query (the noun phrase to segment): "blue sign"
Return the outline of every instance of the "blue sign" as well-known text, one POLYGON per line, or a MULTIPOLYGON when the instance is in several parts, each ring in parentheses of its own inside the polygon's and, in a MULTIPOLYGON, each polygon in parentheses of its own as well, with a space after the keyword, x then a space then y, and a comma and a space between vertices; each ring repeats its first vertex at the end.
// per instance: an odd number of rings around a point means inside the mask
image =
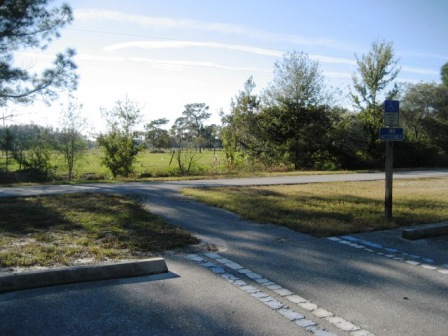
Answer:
POLYGON ((380 129, 380 140, 385 141, 403 141, 404 137, 404 133, 403 128, 395 128, 383 127, 381 128, 380 129))
POLYGON ((384 105, 384 112, 388 113, 393 112, 399 113, 399 101, 395 100, 385 100, 384 105))

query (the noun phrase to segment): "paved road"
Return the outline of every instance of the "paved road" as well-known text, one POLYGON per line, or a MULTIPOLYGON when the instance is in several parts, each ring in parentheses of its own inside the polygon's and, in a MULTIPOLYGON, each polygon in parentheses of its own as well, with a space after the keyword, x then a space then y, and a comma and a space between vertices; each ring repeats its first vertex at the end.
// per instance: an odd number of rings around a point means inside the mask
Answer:
MULTIPOLYGON (((434 247, 431 240, 407 242, 400 239, 400 230, 396 231, 319 239, 271 225, 262 225, 244 220, 229 212, 200 204, 178 195, 177 189, 187 186, 325 182, 331 180, 384 179, 384 174, 346 174, 298 177, 281 177, 273 179, 250 179, 178 182, 159 184, 138 183, 111 185, 55 186, 24 188, 0 188, 0 196, 86 191, 119 192, 144 196, 146 205, 149 210, 164 217, 170 222, 181 226, 203 239, 203 246, 187 251, 170 252, 164 255, 171 273, 167 275, 39 289, 0 295, 0 335, 52 335, 56 334, 77 335, 93 334, 124 335, 351 335, 446 335, 448 328, 448 249, 434 247)), ((429 172, 395 173, 395 178, 429 177, 429 172)), ((431 173, 437 176, 448 176, 448 170, 431 173)))
MULTIPOLYGON (((384 180, 384 173, 360 173, 358 174, 311 175, 299 176, 286 176, 270 177, 246 178, 188 181, 181 181, 157 183, 126 183, 106 184, 96 183, 80 185, 53 185, 22 187, 0 187, 0 197, 22 196, 52 194, 74 192, 110 192, 134 194, 145 193, 147 191, 170 192, 176 192, 180 189, 186 187, 228 186, 259 185, 289 184, 308 183, 315 183, 341 181, 357 181, 384 180)), ((429 171, 406 171, 394 173, 394 179, 413 178, 442 177, 448 176, 448 170, 433 170, 429 171)))

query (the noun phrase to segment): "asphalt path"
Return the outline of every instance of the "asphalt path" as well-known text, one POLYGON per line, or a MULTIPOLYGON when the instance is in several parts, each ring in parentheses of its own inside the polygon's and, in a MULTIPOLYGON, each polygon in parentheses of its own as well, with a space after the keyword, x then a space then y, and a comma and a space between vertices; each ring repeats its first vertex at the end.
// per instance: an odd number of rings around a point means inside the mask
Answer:
MULTIPOLYGON (((326 239, 320 239, 272 225, 262 225, 245 220, 227 211, 206 206, 179 195, 179 189, 192 186, 289 184, 337 181, 384 180, 383 173, 351 174, 155 183, 99 184, 69 186, 40 186, 25 188, 0 188, 0 196, 18 196, 73 192, 109 192, 141 195, 149 211, 164 217, 171 223, 182 227, 202 239, 202 245, 188 250, 175 251, 164 254, 170 273, 163 275, 36 289, 0 295, 0 334, 5 335, 223 335, 416 335, 448 335, 448 252, 444 238, 434 242, 430 239, 411 242, 402 240, 399 230, 326 239)), ((433 171, 395 172, 394 178, 420 178, 448 176, 448 170, 433 171)))

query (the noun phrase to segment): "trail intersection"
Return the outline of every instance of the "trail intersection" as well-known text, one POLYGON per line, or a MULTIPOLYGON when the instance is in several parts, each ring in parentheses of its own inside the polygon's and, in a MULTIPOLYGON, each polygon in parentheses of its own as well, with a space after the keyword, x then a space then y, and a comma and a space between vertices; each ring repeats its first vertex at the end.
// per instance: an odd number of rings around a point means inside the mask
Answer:
MULTIPOLYGON (((272 225, 262 225, 245 220, 227 211, 209 207, 182 196, 177 192, 182 187, 218 185, 260 185, 385 179, 383 173, 308 176, 153 183, 99 184, 68 186, 45 186, 25 188, 0 188, 0 196, 20 196, 72 192, 105 192, 141 195, 148 210, 193 233, 203 240, 203 245, 190 251, 167 252, 164 256, 170 272, 152 276, 69 285, 0 294, 0 334, 81 335, 85 334, 132 335, 370 335, 446 335, 448 308, 448 251, 437 248, 445 241, 428 239, 411 242, 401 239, 401 230, 320 239, 272 225)), ((395 173, 395 178, 421 178, 437 176, 448 176, 448 171, 395 173)))

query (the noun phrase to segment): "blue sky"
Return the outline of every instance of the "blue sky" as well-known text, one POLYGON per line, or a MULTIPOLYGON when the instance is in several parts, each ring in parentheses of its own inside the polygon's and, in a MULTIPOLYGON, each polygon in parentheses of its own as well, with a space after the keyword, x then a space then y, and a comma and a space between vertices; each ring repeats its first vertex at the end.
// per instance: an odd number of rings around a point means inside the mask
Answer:
MULTIPOLYGON (((355 53, 359 56, 368 52, 373 41, 382 40, 393 42, 396 56, 402 69, 397 80, 407 82, 431 81, 440 82, 440 68, 448 59, 448 0, 237 0, 163 0, 66 0, 74 11, 75 22, 61 31, 62 36, 46 50, 21 50, 15 57, 16 63, 34 66, 38 71, 52 60, 52 55, 69 47, 77 49, 76 61, 80 77, 79 88, 75 95, 84 106, 83 112, 98 132, 102 130, 99 107, 110 108, 116 100, 128 97, 142 105, 146 122, 163 117, 170 119, 170 126, 181 114, 185 104, 200 102, 206 103, 213 114, 211 122, 219 123, 218 111, 222 109, 227 113, 231 101, 249 77, 253 76, 258 90, 263 90, 272 79, 273 64, 287 51, 303 51, 319 63, 328 85, 339 88, 347 94, 352 75, 356 70, 355 53)), ((56 101, 50 108, 38 103, 28 107, 8 106, 9 111, 19 115, 10 122, 43 124, 57 126, 60 104, 56 101)), ((55 6, 63 1, 54 1, 55 6)))

